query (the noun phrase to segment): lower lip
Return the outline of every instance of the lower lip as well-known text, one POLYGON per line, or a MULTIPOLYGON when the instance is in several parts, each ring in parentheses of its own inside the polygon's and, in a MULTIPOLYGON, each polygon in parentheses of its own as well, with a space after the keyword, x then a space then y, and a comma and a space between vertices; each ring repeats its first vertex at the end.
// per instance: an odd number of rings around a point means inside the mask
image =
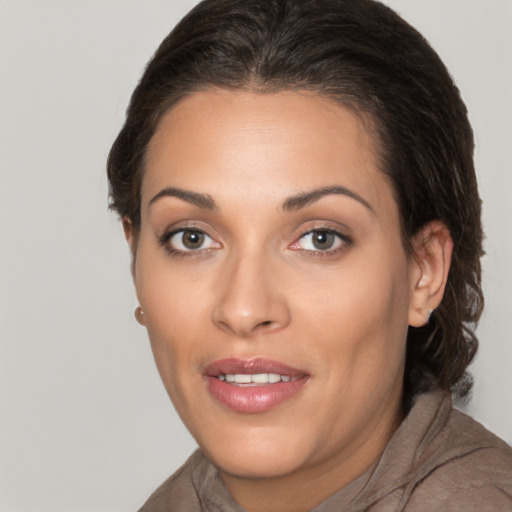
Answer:
POLYGON ((231 384, 214 377, 208 376, 207 379, 209 392, 218 401, 229 408, 235 411, 247 413, 258 413, 270 410, 293 397, 300 391, 307 381, 307 377, 298 378, 289 382, 279 382, 274 384, 251 386, 239 386, 231 384))

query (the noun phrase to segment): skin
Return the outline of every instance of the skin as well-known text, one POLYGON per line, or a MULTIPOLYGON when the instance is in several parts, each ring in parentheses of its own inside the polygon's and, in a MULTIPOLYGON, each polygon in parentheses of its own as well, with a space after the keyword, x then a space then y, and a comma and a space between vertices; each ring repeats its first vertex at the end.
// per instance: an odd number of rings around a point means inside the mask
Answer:
POLYGON ((142 189, 141 225, 136 237, 127 218, 124 227, 133 252, 135 285, 158 370, 174 406, 203 451, 216 466, 234 499, 249 511, 307 511, 365 472, 377 459, 403 418, 402 391, 407 327, 423 325, 442 297, 451 254, 451 239, 445 227, 436 221, 426 226, 412 241, 416 256, 408 257, 401 240, 399 212, 390 185, 378 168, 375 145, 366 123, 356 114, 329 100, 310 93, 282 92, 271 94, 210 90, 189 95, 163 117, 149 145, 142 189), (254 414, 235 412, 216 401, 208 392, 203 374, 205 366, 218 359, 266 357, 308 372, 308 382, 295 396, 270 411, 254 414), (352 194, 325 194, 297 208, 282 208, 286 200, 295 195, 333 186, 343 187, 352 194), (160 243, 162 236, 181 228, 200 230, 207 234, 203 246, 187 251, 180 232, 160 243), (216 202, 215 210, 192 202, 190 197, 156 196, 169 187, 194 192, 216 202), (318 249, 312 242, 311 230, 336 230, 332 249, 318 249))

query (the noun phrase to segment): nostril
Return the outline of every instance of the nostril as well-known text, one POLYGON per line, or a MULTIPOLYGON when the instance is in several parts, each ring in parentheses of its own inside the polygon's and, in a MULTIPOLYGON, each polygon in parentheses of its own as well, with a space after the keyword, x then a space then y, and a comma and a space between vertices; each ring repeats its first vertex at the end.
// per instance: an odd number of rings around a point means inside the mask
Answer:
POLYGON ((269 320, 261 322, 255 327, 265 327, 272 326, 273 324, 273 322, 269 320))

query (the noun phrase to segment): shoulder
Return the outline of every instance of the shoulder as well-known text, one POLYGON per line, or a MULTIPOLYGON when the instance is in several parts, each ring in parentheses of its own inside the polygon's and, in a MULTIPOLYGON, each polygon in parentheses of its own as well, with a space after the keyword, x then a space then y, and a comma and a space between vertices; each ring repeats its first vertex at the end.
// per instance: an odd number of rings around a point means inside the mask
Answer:
POLYGON ((512 448, 473 419, 453 408, 450 394, 443 391, 433 391, 416 397, 408 414, 386 447, 374 472, 365 489, 351 505, 350 510, 358 511, 457 512, 512 512, 512 448))
POLYGON ((437 512, 448 511, 482 512, 489 511, 512 511, 512 448, 473 419, 457 410, 452 410, 445 425, 438 434, 437 439, 433 444, 429 459, 425 464, 426 468, 425 473, 417 483, 408 503, 407 509, 421 511, 437 512))
POLYGON ((201 510, 200 504, 194 484, 194 473, 204 465, 205 461, 204 457, 198 449, 190 457, 178 470, 158 487, 151 495, 139 511, 140 512, 166 512, 170 510, 174 512, 193 512, 201 510))

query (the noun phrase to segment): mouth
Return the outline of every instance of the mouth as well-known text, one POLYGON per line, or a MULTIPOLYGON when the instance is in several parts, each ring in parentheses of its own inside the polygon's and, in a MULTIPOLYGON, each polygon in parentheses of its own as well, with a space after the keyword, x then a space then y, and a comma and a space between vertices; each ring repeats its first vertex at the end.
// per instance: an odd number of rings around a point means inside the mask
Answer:
POLYGON ((291 377, 288 375, 284 375, 273 373, 260 373, 256 374, 220 374, 216 377, 220 380, 232 384, 242 386, 257 386, 267 384, 275 384, 279 382, 289 382, 297 379, 300 377, 291 377))
POLYGON ((207 383, 208 391, 215 400, 232 410, 245 413, 260 413, 272 409, 296 396, 309 379, 308 373, 280 362, 261 358, 247 360, 231 359, 219 360, 207 366, 204 373, 207 383))

